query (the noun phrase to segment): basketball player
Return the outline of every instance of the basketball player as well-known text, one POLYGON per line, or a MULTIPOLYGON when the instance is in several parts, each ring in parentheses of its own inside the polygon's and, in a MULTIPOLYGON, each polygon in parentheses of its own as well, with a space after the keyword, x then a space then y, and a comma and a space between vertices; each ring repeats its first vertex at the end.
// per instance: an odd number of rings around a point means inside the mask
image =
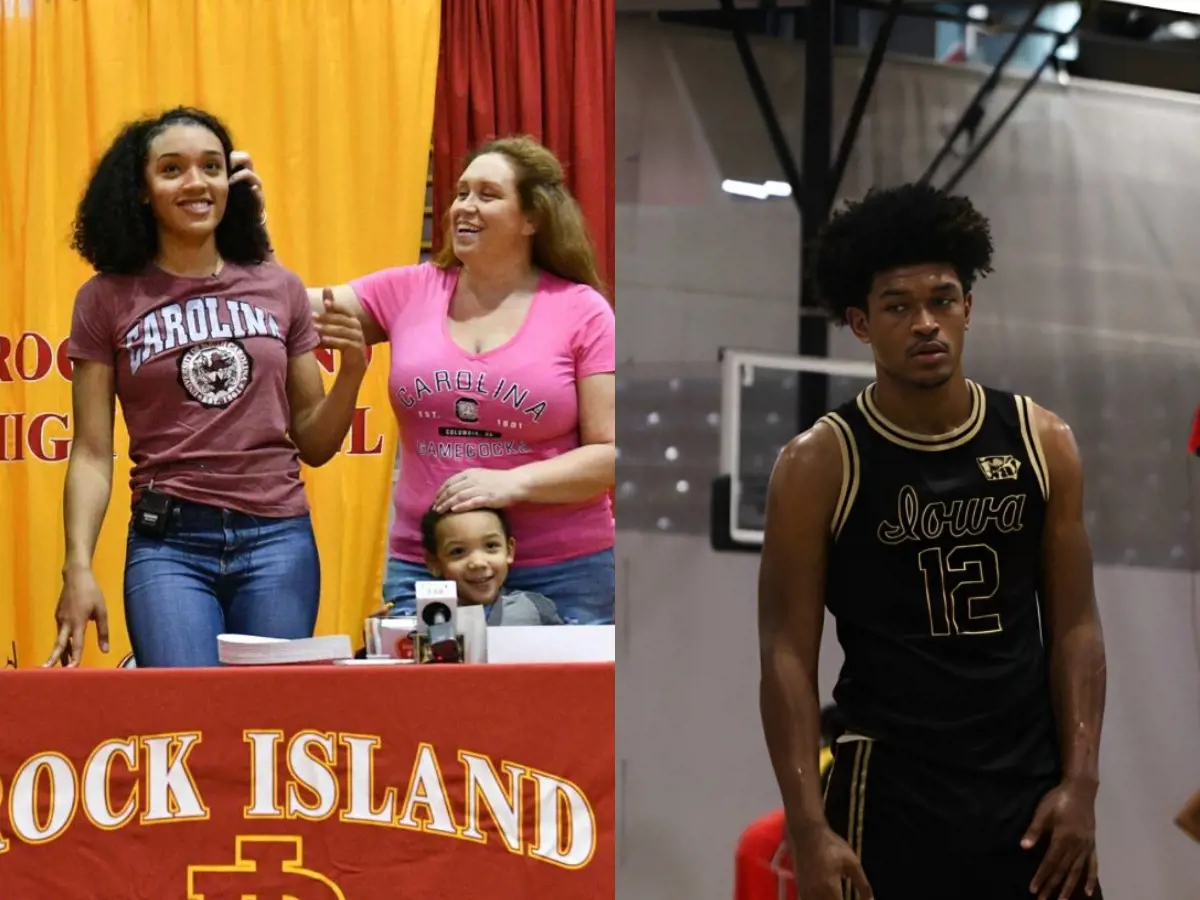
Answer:
POLYGON ((877 381, 784 448, 770 481, 759 587, 762 718, 795 852, 797 893, 804 900, 1000 900, 1098 897, 1094 811, 1105 684, 1105 651, 1093 591, 1092 558, 1084 523, 1079 453, 1067 424, 1026 398, 979 386, 964 376, 961 357, 977 280, 991 271, 990 223, 966 200, 924 185, 874 191, 831 218, 815 251, 814 280, 823 304, 874 352, 877 381), (824 799, 819 785, 817 665, 825 606, 834 615, 845 660, 833 695, 845 722, 824 799))

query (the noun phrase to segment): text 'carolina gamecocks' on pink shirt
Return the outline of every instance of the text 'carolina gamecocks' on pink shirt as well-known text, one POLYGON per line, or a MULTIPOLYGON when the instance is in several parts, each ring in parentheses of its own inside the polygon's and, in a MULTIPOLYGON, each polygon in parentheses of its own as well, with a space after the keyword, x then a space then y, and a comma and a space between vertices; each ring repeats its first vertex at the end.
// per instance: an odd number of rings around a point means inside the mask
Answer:
MULTIPOLYGON (((390 555, 416 563, 424 560, 418 524, 447 478, 467 468, 508 469, 558 456, 580 446, 577 382, 590 376, 615 372, 615 316, 607 301, 596 290, 543 273, 523 325, 507 343, 485 353, 471 354, 451 339, 446 322, 459 271, 426 264, 383 270, 350 283, 362 304, 389 336, 391 350, 390 397, 401 428, 401 460, 390 543, 390 555)), ((605 495, 576 504, 518 504, 507 511, 517 544, 516 566, 545 565, 606 550, 614 545, 615 525, 609 497, 605 495)))

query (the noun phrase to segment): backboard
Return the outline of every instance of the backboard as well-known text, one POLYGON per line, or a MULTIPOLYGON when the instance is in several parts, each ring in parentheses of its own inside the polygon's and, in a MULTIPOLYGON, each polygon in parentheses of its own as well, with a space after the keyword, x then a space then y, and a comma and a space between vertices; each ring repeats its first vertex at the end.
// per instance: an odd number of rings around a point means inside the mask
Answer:
POLYGON ((720 477, 714 482, 711 535, 713 549, 756 551, 762 547, 767 486, 774 463, 780 451, 795 434, 797 408, 803 373, 828 375, 828 409, 832 409, 853 398, 875 379, 874 365, 866 362, 729 350, 721 352, 722 386, 720 477))

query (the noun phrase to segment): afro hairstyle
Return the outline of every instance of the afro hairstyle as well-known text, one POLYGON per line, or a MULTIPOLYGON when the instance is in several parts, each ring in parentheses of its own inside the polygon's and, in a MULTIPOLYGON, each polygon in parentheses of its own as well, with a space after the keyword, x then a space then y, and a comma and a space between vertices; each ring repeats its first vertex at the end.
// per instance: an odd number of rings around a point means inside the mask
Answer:
MULTIPOLYGON (((156 116, 127 123, 96 165, 79 204, 73 226, 72 247, 98 272, 110 274, 137 274, 153 261, 158 252, 158 228, 150 205, 145 202, 145 171, 151 140, 172 125, 196 125, 211 131, 223 146, 227 170, 234 144, 226 127, 217 117, 196 108, 178 107, 156 116)), ((260 203, 247 183, 241 182, 230 186, 225 212, 215 231, 218 251, 224 259, 241 264, 258 264, 270 257, 270 241, 263 223, 260 203)))
POLYGON ((894 268, 940 262, 954 267, 965 292, 969 292, 975 281, 991 272, 993 248, 989 222, 966 197, 952 195, 930 185, 915 183, 884 189, 873 189, 860 201, 851 201, 833 215, 819 233, 811 253, 813 282, 819 301, 834 321, 844 325, 848 308, 867 309, 867 299, 876 275, 894 268))

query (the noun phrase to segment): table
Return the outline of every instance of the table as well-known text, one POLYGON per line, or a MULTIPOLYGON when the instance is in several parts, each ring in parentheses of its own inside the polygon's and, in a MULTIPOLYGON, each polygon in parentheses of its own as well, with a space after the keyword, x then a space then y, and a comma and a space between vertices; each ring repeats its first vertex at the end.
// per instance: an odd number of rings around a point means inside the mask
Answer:
POLYGON ((614 665, 594 664, 154 670, 19 670, 0 674, 0 879, 3 897, 84 900, 284 900, 526 900, 530 898, 610 899, 614 894, 614 665))

